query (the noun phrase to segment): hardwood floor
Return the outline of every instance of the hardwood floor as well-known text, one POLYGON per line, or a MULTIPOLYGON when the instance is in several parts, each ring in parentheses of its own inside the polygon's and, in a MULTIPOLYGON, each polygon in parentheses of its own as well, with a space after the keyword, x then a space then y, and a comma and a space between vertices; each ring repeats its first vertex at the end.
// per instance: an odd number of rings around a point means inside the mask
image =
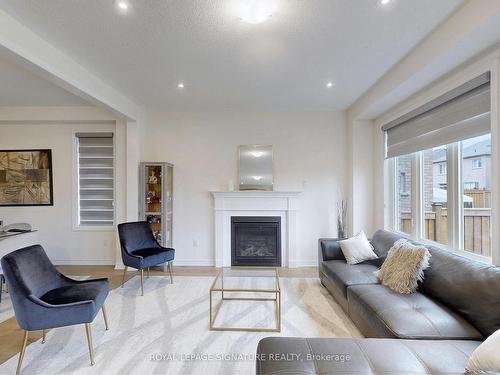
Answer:
MULTIPOLYGON (((22 344, 23 334, 14 317, 0 323, 0 364, 6 361, 19 353, 22 344)), ((113 289, 120 286, 123 274, 123 270, 115 270, 113 266, 61 266, 57 268, 66 275, 71 276, 90 276, 91 278, 108 277, 110 281, 110 288, 113 289)), ((175 283, 175 276, 216 276, 221 269, 213 267, 174 267, 173 270, 175 283)), ((317 267, 303 267, 294 269, 282 268, 279 272, 281 277, 318 277, 317 267)), ((33 343, 42 337, 42 331, 36 331, 29 334, 28 345, 33 343)), ((168 276, 160 268, 151 269, 151 275, 159 275, 168 276)), ((131 270, 127 274, 127 279, 139 274, 131 270)))

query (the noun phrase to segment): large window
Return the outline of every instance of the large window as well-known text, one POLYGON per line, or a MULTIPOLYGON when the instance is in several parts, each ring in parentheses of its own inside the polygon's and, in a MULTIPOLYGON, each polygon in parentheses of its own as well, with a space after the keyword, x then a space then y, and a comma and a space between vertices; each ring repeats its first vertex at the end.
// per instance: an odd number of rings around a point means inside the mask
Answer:
POLYGON ((444 146, 440 146, 393 158, 395 184, 394 199, 394 229, 414 236, 420 239, 436 242, 443 245, 454 244, 457 249, 486 257, 491 259, 491 182, 492 178, 491 161, 491 135, 487 134, 444 146), (449 213, 456 215, 459 225, 453 227, 449 213), (458 166, 451 180, 448 174, 453 165, 458 166), (481 168, 477 168, 477 160, 481 160, 481 168), (418 206, 418 213, 411 209, 418 206), (412 178, 416 178, 416 184, 412 184, 412 178), (457 151, 450 154, 450 148, 457 151), (413 191, 416 185, 419 191, 413 191), (450 232, 453 237, 449 239, 450 232), (457 215, 461 215, 460 221, 457 215), (413 199, 416 203, 412 204, 413 199))
POLYGON ((397 180, 396 193, 397 191, 395 206, 396 204, 396 229, 402 232, 410 234, 412 231, 413 223, 411 186, 412 188, 412 165, 413 155, 404 155, 396 158, 396 172, 397 180))
POLYGON ((77 225, 80 227, 111 227, 114 223, 114 158, 113 135, 110 133, 76 133, 77 148, 78 212, 77 225))
POLYGON ((491 234, 492 230, 491 215, 491 182, 492 178, 491 153, 491 98, 490 72, 486 72, 388 122, 383 125, 385 146, 386 166, 392 169, 385 174, 393 179, 388 183, 386 191, 392 194, 386 213, 392 212, 393 217, 385 219, 394 230, 408 233, 411 238, 435 243, 473 257, 491 258, 491 234), (407 192, 403 184, 408 172, 412 182, 407 192), (411 154, 411 173, 407 170, 404 163, 411 154), (407 206, 406 196, 410 197, 411 205, 407 206))
POLYGON ((462 159, 461 166, 462 170, 463 198, 463 249, 467 251, 487 257, 491 257, 491 181, 492 174, 491 165, 491 134, 469 139, 461 142, 461 149, 462 159))

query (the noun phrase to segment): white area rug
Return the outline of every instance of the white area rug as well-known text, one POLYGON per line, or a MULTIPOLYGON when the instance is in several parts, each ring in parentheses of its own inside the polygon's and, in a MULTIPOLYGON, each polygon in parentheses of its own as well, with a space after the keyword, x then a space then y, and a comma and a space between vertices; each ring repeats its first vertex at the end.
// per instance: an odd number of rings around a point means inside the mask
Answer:
MULTIPOLYGON (((282 298, 282 333, 217 332, 209 330, 208 295, 214 277, 176 277, 172 285, 166 277, 155 276, 145 280, 145 296, 141 298, 139 278, 135 277, 126 283, 124 287, 111 291, 106 303, 111 330, 105 332, 102 314, 98 315, 92 325, 96 362, 95 366, 90 368, 84 326, 67 327, 50 331, 43 346, 40 341, 28 346, 22 371, 23 375, 34 374, 197 374, 203 375, 218 374, 255 374, 254 357, 258 341, 267 336, 338 337, 362 337, 357 330, 317 279, 311 278, 281 278, 282 298), (224 355, 240 356, 237 361, 230 358, 219 358, 224 355)), ((263 326, 272 323, 273 305, 267 302, 240 302, 228 301, 227 308, 221 308, 217 323, 243 323, 263 326)), ((0 366, 0 374, 14 374, 18 355, 0 366)))

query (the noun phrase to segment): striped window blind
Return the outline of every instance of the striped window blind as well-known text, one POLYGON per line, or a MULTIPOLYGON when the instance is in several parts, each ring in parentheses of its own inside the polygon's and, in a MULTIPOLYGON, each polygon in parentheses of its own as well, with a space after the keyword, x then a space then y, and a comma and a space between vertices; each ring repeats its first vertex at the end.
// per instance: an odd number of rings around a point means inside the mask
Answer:
POLYGON ((112 133, 77 133, 78 159, 78 225, 82 227, 89 226, 98 227, 104 227, 113 226, 114 222, 114 146, 112 133))

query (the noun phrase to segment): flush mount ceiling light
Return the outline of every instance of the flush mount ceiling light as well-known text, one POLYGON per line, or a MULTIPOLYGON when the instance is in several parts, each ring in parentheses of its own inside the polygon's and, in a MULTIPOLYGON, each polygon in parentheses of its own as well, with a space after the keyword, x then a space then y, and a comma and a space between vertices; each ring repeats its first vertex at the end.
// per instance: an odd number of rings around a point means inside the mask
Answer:
POLYGON ((128 1, 126 0, 118 0, 115 2, 117 9, 123 13, 127 12, 130 8, 130 5, 128 1))
POLYGON ((252 178, 257 181, 259 181, 264 177, 262 176, 253 176, 252 178))
POLYGON ((333 87, 333 83, 330 81, 326 83, 326 87, 329 88, 333 87))
POLYGON ((277 6, 275 0, 241 0, 235 3, 235 9, 238 15, 240 20, 247 23, 254 24, 259 24, 269 19, 273 14, 276 10, 277 6))
POLYGON ((178 83, 177 87, 181 89, 185 87, 186 86, 182 83, 178 83))
POLYGON ((390 0, 380 0, 380 4, 383 5, 387 5, 392 1, 390 0))

